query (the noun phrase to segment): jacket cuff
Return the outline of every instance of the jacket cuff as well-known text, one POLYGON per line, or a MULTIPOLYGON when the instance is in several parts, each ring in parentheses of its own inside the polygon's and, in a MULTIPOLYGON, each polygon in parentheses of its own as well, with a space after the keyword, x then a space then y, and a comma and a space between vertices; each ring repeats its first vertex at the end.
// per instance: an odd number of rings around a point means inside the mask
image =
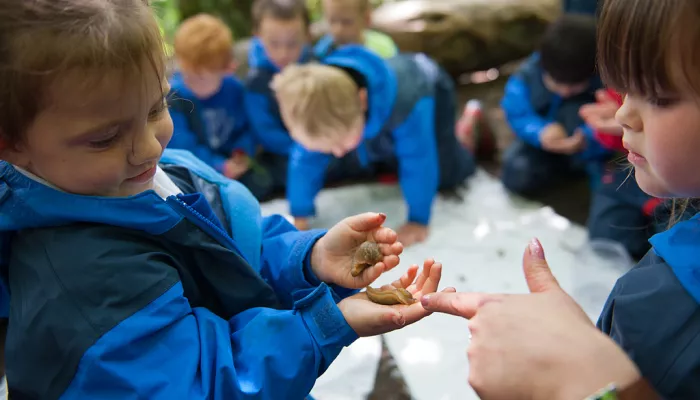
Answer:
POLYGON ((358 339, 357 333, 350 327, 336 303, 329 287, 323 283, 294 304, 294 310, 299 312, 307 327, 318 345, 323 356, 322 359, 321 372, 325 371, 330 364, 338 355, 343 347, 348 346, 358 339))
POLYGON ((330 287, 334 299, 336 303, 359 292, 359 289, 350 289, 334 284, 330 284, 320 281, 313 271, 311 263, 311 256, 313 249, 312 245, 307 251, 306 257, 304 261, 304 275, 307 282, 311 287, 317 287, 323 284, 325 284, 330 287))

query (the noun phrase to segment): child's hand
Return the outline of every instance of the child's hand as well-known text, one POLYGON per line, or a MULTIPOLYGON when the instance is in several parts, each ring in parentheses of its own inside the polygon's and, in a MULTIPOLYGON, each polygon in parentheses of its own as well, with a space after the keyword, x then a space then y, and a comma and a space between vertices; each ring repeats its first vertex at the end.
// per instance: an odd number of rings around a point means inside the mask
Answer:
MULTIPOLYGON (((389 306, 376 304, 370 301, 364 292, 342 300, 338 305, 346 320, 353 330, 361 337, 372 336, 389 332, 418 321, 430 314, 421 304, 420 300, 423 295, 434 293, 437 289, 441 278, 442 265, 430 259, 424 262, 422 273, 415 280, 418 270, 418 265, 412 265, 404 276, 386 287, 389 288, 406 288, 418 301, 411 305, 399 305, 389 306)), ((454 288, 444 289, 444 292, 455 292, 454 288)))
POLYGON ((540 142, 543 149, 550 152, 562 154, 571 155, 580 152, 585 146, 585 137, 583 133, 580 129, 577 129, 572 136, 568 136, 566 131, 562 125, 557 123, 553 123, 545 127, 540 137, 540 142))
POLYGON ((248 156, 244 153, 240 152, 235 152, 226 162, 224 168, 224 174, 227 178, 232 179, 238 179, 247 172, 250 167, 250 160, 248 156))
POLYGON ((367 286, 379 277, 382 273, 391 269, 399 264, 399 256, 403 250, 403 245, 397 241, 397 234, 392 230, 382 226, 386 218, 385 214, 366 213, 346 218, 334 226, 317 242, 312 251, 311 260, 311 266, 314 273, 321 281, 349 288, 358 289, 367 286), (360 275, 353 277, 351 274, 355 252, 364 241, 376 242, 379 246, 383 256, 383 260, 364 270, 360 275))
POLYGON ((586 104, 579 109, 579 114, 584 121, 595 130, 609 134, 619 135, 623 134, 622 125, 615 120, 615 115, 620 107, 615 99, 603 91, 596 92, 597 103, 586 104))
POLYGON ((416 243, 425 241, 428 235, 428 226, 416 223, 409 222, 400 227, 398 231, 398 240, 405 246, 410 246, 416 243))

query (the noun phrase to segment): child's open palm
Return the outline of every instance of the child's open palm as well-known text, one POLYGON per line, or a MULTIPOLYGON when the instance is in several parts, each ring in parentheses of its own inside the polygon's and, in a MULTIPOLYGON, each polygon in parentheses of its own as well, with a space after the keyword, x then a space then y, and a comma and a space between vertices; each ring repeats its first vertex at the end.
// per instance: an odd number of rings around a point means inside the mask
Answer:
MULTIPOLYGON (((370 301, 364 291, 341 301, 338 305, 347 322, 360 337, 371 336, 386 333, 416 322, 429 315, 420 302, 422 296, 436 292, 441 278, 442 265, 431 259, 425 261, 422 272, 418 275, 418 265, 412 265, 404 275, 390 285, 385 285, 382 289, 404 288, 408 290, 417 301, 411 305, 396 305, 390 306, 377 304, 370 301)), ((444 292, 454 292, 454 288, 444 289, 444 292)))
POLYGON ((321 281, 338 285, 343 287, 357 289, 365 287, 374 281, 384 272, 390 270, 399 264, 399 256, 403 250, 403 245, 397 241, 397 233, 391 229, 382 226, 386 218, 385 214, 369 213, 348 217, 333 227, 315 245, 312 252, 311 265, 314 272, 321 281), (377 243, 383 256, 382 260, 364 270, 360 275, 353 277, 351 273, 354 263, 354 256, 360 245, 367 241, 377 243))

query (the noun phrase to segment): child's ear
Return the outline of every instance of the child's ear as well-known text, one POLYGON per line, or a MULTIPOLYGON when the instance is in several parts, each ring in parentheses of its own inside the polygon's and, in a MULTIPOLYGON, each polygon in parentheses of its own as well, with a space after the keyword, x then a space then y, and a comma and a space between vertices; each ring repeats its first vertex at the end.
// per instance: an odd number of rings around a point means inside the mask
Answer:
POLYGON ((359 89, 358 94, 362 111, 366 112, 368 108, 368 96, 367 89, 363 88, 359 89))
POLYGON ((372 19, 372 10, 370 6, 365 13, 365 17, 364 15, 365 21, 365 25, 367 28, 371 27, 372 19))

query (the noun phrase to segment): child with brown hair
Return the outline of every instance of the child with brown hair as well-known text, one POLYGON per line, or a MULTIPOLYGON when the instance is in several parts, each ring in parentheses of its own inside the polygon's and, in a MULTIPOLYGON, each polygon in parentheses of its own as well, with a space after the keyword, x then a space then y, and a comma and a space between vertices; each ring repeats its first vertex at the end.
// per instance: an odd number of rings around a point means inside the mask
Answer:
POLYGON ((249 71, 246 80, 246 105, 251 124, 257 139, 267 156, 276 160, 279 165, 283 165, 286 171, 287 157, 292 146, 293 141, 281 118, 277 102, 270 88, 273 76, 289 65, 295 63, 305 63, 311 59, 312 53, 309 44, 309 30, 310 18, 304 0, 254 0, 252 11, 255 37, 251 42, 248 55, 249 71))
POLYGON ((290 158, 287 196, 298 228, 308 228, 308 218, 315 214, 314 199, 326 180, 336 180, 340 177, 352 178, 370 173, 381 165, 397 170, 401 187, 408 206, 408 220, 398 231, 400 240, 406 245, 426 240, 433 201, 439 189, 454 189, 465 181, 475 170, 474 158, 459 145, 454 134, 456 98, 453 81, 436 63, 423 54, 407 54, 384 60, 368 49, 357 45, 348 45, 339 48, 323 59, 324 63, 290 67, 277 76, 273 84, 285 122, 297 144, 293 148, 290 158))
POLYGON ((314 52, 318 57, 322 57, 330 53, 338 46, 349 44, 360 44, 375 52, 383 58, 390 58, 396 55, 398 50, 393 40, 386 34, 370 29, 372 9, 369 0, 323 0, 322 4, 323 16, 331 32, 322 37, 315 45, 314 52))
MULTIPOLYGON (((384 306, 370 302, 364 293, 353 294, 399 263, 402 247, 393 231, 382 226, 385 215, 369 213, 348 218, 328 231, 299 232, 280 215, 261 217, 259 204, 240 183, 227 179, 188 152, 166 148, 174 130, 165 99, 168 91, 162 38, 152 12, 144 0, 25 0, 0 2, 0 172, 0 271, 10 299, 3 298, 1 317, 9 317, 5 354, 7 380, 12 398, 303 399, 344 346, 361 336, 381 334, 416 321, 427 315, 418 303, 407 307, 384 306), (367 240, 379 244, 382 260, 354 278, 352 254, 367 240)), ((424 272, 409 289, 415 296, 435 290, 442 268, 431 260, 424 263, 424 272)), ((415 266, 395 285, 406 288, 417 275, 415 266)))
POLYGON ((243 85, 234 74, 236 66, 233 56, 233 39, 231 31, 222 20, 211 15, 199 14, 182 22, 175 36, 174 47, 178 70, 170 80, 171 89, 170 106, 174 127, 174 133, 168 147, 187 150, 228 178, 240 181, 260 200, 266 199, 276 187, 280 187, 283 183, 279 177, 275 180, 264 162, 255 162, 257 145, 246 114, 244 98, 245 90, 243 85))
MULTIPOLYGON (((547 264, 542 246, 535 239, 524 256, 524 272, 531 294, 488 294, 432 295, 423 301, 428 310, 456 313, 470 319, 469 379, 482 399, 581 399, 590 394, 589 399, 700 399, 700 213, 692 217, 651 238, 652 250, 632 269, 619 278, 603 309, 595 330, 586 314, 560 287, 547 264)), ((679 199, 700 197, 700 74, 700 3, 696 0, 606 0, 601 7, 598 38, 599 71, 609 88, 626 96, 615 117, 622 129, 622 141, 639 187, 650 196, 679 199)))

